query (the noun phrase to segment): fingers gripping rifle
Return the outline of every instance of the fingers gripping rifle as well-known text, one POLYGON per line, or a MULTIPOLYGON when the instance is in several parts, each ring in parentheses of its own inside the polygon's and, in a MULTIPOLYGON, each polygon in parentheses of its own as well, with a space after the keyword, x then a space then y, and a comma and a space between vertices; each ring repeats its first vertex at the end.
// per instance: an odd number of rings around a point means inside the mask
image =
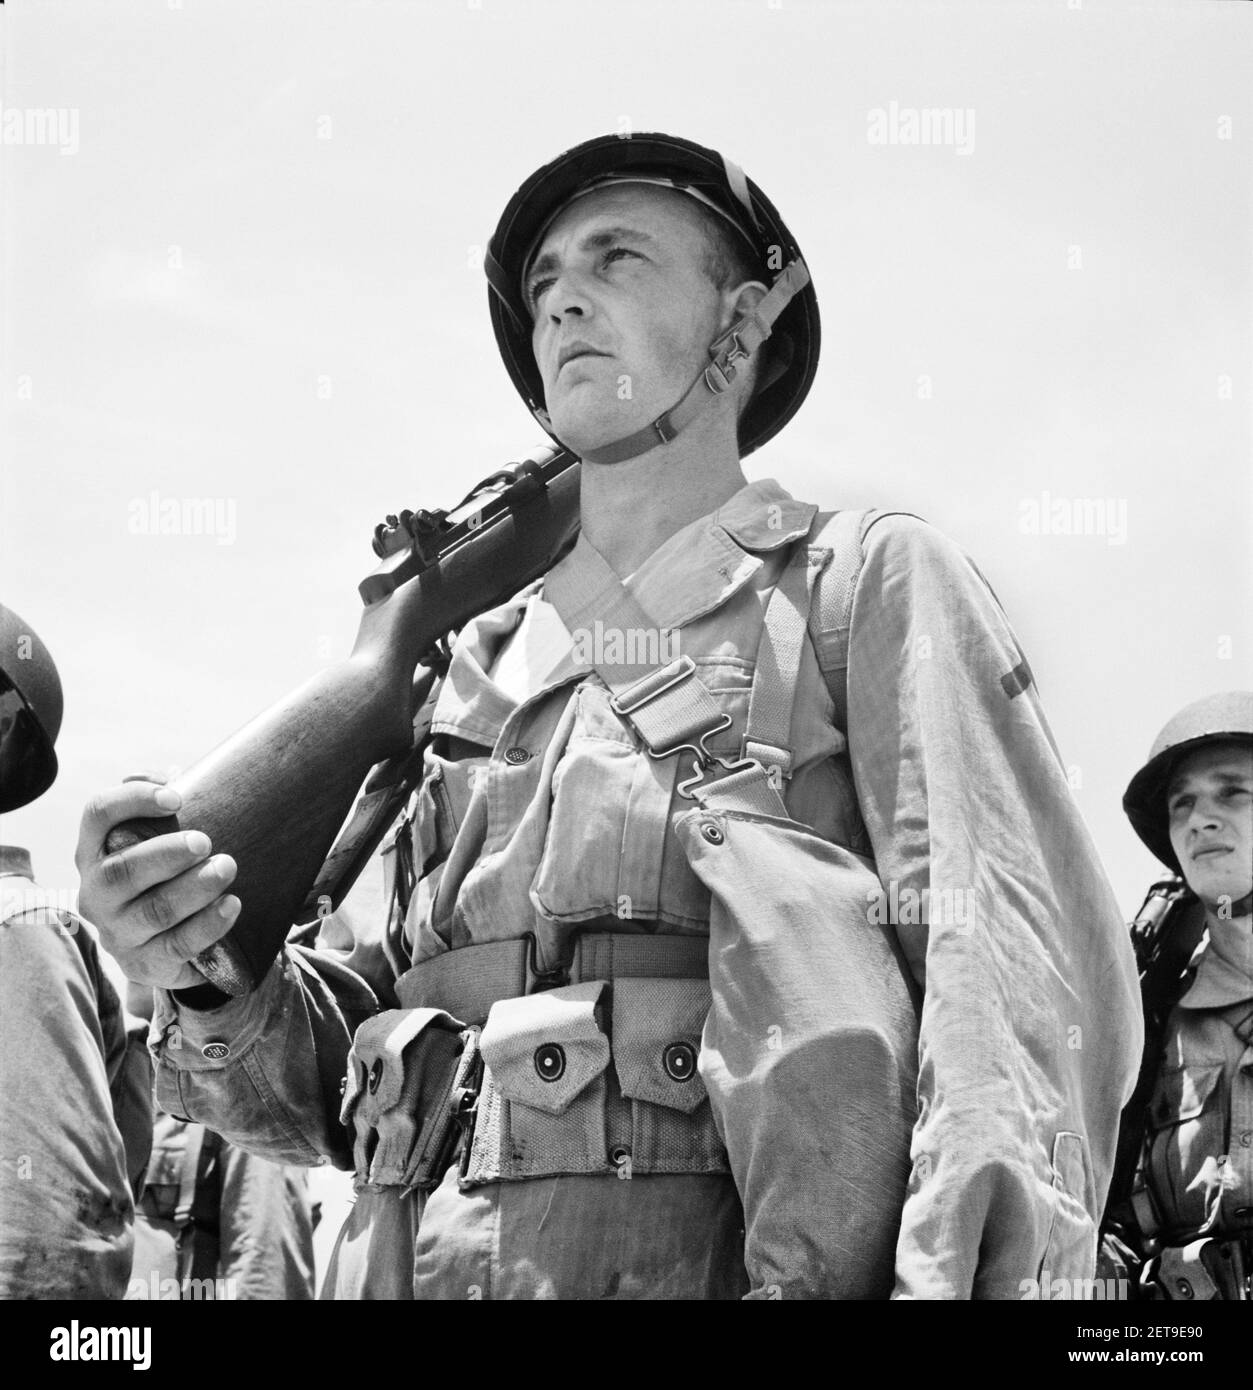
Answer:
POLYGON ((1139 972, 1145 1027, 1145 1042, 1136 1088, 1122 1114, 1113 1175, 1106 1207, 1106 1221, 1125 1226, 1130 1218, 1129 1204, 1144 1141, 1148 1108, 1155 1088, 1169 1014, 1182 993, 1185 972, 1205 929, 1204 906, 1180 879, 1172 876, 1154 883, 1129 930, 1139 972))
POLYGON ((504 601, 550 568, 578 533, 579 464, 573 454, 552 445, 490 476, 451 512, 404 512, 376 529, 374 547, 383 562, 359 587, 365 607, 351 656, 318 674, 172 781, 183 800, 178 816, 130 821, 113 829, 106 841, 107 853, 184 826, 208 833, 215 851, 233 855, 239 870, 231 889, 241 900, 241 911, 229 934, 196 957, 194 964, 215 987, 232 996, 247 993, 263 978, 292 926, 339 904, 405 800, 418 775, 435 696, 439 645, 472 617, 504 601), (351 820, 344 824, 359 788, 363 791, 351 820))

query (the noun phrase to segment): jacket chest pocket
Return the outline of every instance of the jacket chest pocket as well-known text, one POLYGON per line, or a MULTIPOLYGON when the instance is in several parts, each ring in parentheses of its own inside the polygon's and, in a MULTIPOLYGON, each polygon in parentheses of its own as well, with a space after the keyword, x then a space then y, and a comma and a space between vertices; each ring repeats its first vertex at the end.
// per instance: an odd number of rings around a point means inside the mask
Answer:
POLYGON ((1171 1068, 1162 1072, 1149 1112, 1146 1158, 1147 1177, 1167 1231, 1199 1230, 1213 1217, 1222 1194, 1227 1148, 1227 1112, 1222 1062, 1171 1068))
POLYGON ((446 919, 453 905, 441 900, 439 894, 445 864, 452 853, 455 840, 470 812, 470 804, 477 781, 489 762, 489 751, 483 748, 478 756, 468 756, 480 747, 458 740, 457 745, 468 755, 452 759, 428 747, 424 758, 425 776, 416 793, 412 827, 412 882, 404 899, 407 908, 412 905, 406 916, 420 923, 432 923, 446 919))
MULTIPOLYGON (((551 812, 542 854, 531 887, 532 905, 550 921, 579 922, 609 915, 624 920, 653 920, 680 927, 704 927, 709 917, 708 895, 690 868, 670 828, 677 776, 690 774, 693 759, 685 754, 654 760, 611 708, 607 689, 590 683, 578 689, 578 718, 553 778, 551 812)), ((732 719, 732 727, 711 740, 711 747, 723 754, 736 751, 747 704, 747 689, 730 683, 743 673, 724 673, 721 682, 704 669, 701 677, 714 683, 710 692, 732 719)))

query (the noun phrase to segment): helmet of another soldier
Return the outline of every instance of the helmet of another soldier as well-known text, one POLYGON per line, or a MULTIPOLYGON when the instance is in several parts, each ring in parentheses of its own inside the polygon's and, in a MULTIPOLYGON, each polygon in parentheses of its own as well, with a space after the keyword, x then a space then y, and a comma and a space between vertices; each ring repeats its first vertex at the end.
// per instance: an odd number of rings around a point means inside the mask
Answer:
POLYGON ((1184 873, 1171 841, 1167 796, 1171 780, 1184 758, 1211 745, 1231 744, 1253 746, 1253 691, 1235 691, 1207 696, 1183 708, 1165 726, 1154 741, 1145 765, 1134 775, 1123 797, 1123 807, 1136 833, 1155 856, 1177 874, 1184 873))
POLYGON ((55 663, 41 639, 16 613, 0 604, 0 812, 12 811, 36 799, 54 783, 58 766, 54 746, 61 725, 63 709, 62 689, 55 663))

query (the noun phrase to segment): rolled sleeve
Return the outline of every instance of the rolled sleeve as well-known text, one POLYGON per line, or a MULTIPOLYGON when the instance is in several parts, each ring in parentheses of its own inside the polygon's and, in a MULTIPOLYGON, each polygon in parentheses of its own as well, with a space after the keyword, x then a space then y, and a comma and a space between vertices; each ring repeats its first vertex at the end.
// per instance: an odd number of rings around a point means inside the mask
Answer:
POLYGON ((200 1122, 246 1151, 277 1162, 311 1166, 328 1162, 351 1168, 351 1149, 338 1118, 341 1085, 352 1035, 359 1023, 379 1009, 376 997, 363 980, 327 954, 288 945, 256 989, 213 1010, 201 1011, 183 1007, 167 991, 158 991, 149 1040, 154 1060, 157 1104, 171 1114, 200 1122))
POLYGON ((917 518, 889 515, 869 527, 853 604, 848 649, 849 746, 861 808, 904 951, 924 992, 919 1045, 919 1116, 913 1136, 913 1169, 897 1252, 897 1297, 1018 1297, 1051 1259, 1055 1276, 1090 1277, 1099 1216, 1111 1172, 1119 1113, 1134 1084, 1142 1036, 1134 962, 1116 903, 1076 806, 1024 657, 1001 608, 977 569, 956 546, 917 518))

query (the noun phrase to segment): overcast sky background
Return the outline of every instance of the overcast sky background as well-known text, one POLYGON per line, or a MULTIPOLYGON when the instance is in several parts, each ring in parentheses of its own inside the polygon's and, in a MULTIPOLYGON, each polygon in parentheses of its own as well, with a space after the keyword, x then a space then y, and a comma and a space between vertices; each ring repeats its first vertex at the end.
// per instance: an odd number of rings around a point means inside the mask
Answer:
POLYGON ((0 145, 3 369, 0 596, 45 638, 67 690, 59 782, 39 803, 4 818, 3 839, 28 845, 46 886, 72 886, 77 819, 87 794, 142 769, 186 764, 352 645, 374 523, 402 507, 451 505, 478 478, 542 440, 499 363, 487 316, 481 251, 508 196, 533 169, 562 149, 604 131, 663 129, 725 150, 768 192, 798 237, 817 285, 825 333, 817 384, 797 419, 745 466, 826 507, 878 505, 919 512, 968 548, 998 592, 1029 656, 1082 808, 1128 915, 1157 870, 1123 819, 1119 797, 1157 730, 1180 705, 1213 690, 1252 686, 1253 490, 1250 469, 1253 6, 1238 3, 816 4, 798 0, 349 4, 150 0, 106 5, 7 3, 0 11, 3 108, 62 108, 72 142, 0 145), (871 121, 893 104, 974 113, 966 148, 872 143, 871 121), (1049 499, 1107 499, 1127 537, 1024 534, 1023 515, 1049 499), (234 536, 141 535, 130 529, 155 492, 158 500, 217 499, 234 536))

